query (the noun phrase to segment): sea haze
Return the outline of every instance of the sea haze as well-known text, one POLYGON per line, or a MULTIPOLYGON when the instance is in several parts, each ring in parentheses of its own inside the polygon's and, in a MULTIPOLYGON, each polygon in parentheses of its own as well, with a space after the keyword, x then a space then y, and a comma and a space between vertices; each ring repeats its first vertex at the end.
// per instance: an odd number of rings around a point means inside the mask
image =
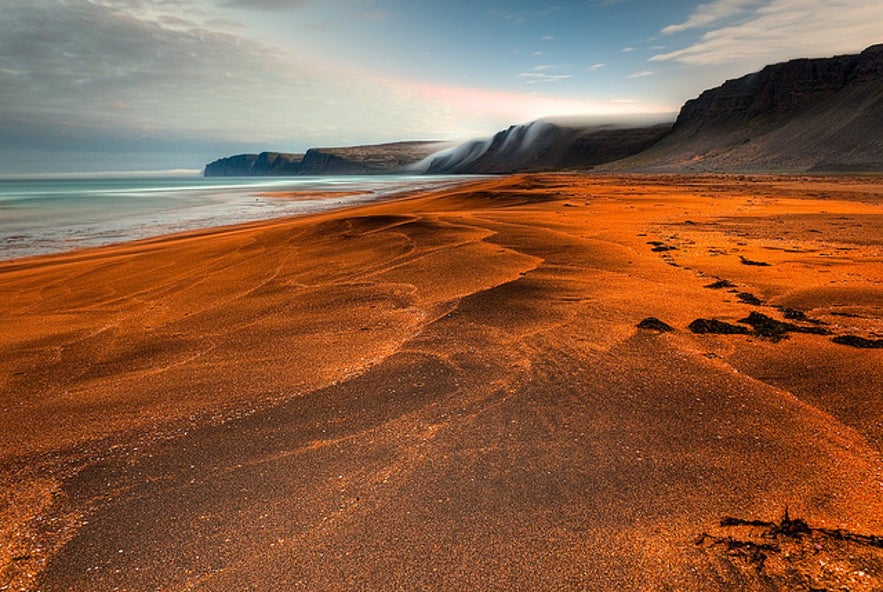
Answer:
POLYGON ((88 178, 0 179, 0 260, 5 260, 116 243, 177 232, 277 217, 307 214, 383 198, 400 191, 421 189, 462 182, 463 177, 437 176, 342 176, 283 178, 218 178, 186 177, 88 178), (298 192, 298 197, 273 197, 260 194, 298 192))

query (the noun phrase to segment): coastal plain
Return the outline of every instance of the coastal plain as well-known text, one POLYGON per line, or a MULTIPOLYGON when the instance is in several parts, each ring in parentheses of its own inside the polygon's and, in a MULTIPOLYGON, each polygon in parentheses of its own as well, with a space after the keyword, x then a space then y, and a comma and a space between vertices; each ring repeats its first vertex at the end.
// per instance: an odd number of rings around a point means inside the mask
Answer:
POLYGON ((883 588, 883 402, 883 180, 880 176, 604 175, 556 173, 506 176, 305 217, 246 224, 0 264, 0 590, 877 590, 883 588))

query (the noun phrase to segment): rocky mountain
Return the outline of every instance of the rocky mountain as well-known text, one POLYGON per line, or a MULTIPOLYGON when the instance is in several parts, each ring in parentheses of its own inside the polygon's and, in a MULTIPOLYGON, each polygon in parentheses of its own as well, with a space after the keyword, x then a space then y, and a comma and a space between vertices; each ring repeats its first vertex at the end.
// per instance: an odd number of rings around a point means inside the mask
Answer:
POLYGON ((524 125, 514 125, 487 139, 472 140, 431 156, 415 166, 430 174, 495 173, 507 173, 525 171, 542 171, 585 168, 623 158, 641 151, 662 138, 672 128, 670 123, 648 125, 647 120, 613 124, 586 123, 573 120, 567 121, 538 120, 524 125))
POLYGON ((778 172, 835 171, 883 171, 883 45, 875 45, 858 54, 818 59, 800 59, 768 66, 757 72, 727 82, 703 93, 683 106, 670 134, 647 150, 603 168, 609 170, 694 171, 761 171, 778 172))
POLYGON ((241 154, 219 159, 205 166, 204 176, 234 176, 379 174, 402 172, 410 165, 450 145, 444 142, 426 141, 410 141, 375 145, 333 148, 313 148, 302 154, 275 152, 262 152, 258 154, 241 154))
POLYGON ((543 120, 509 127, 490 138, 473 140, 454 146, 437 142, 404 142, 361 147, 312 149, 303 155, 272 152, 238 155, 207 164, 205 175, 298 175, 391 173, 409 171, 435 174, 502 173, 595 168, 602 171, 741 172, 850 172, 883 171, 883 44, 875 45, 858 54, 815 59, 799 59, 772 65, 709 90, 684 104, 674 124, 635 120, 617 123, 568 120, 543 120))

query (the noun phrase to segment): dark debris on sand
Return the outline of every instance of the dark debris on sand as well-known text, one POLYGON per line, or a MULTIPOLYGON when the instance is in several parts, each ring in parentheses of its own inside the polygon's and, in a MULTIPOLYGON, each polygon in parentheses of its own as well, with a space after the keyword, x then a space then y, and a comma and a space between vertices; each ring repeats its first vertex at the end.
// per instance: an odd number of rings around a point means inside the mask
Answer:
POLYGON ((867 349, 872 348, 883 348, 883 339, 877 339, 873 340, 853 335, 843 335, 832 338, 832 341, 838 344, 845 345, 857 348, 863 348, 867 349))
POLYGON ((730 288, 735 287, 735 284, 727 280, 719 280, 715 282, 704 286, 706 288, 713 289, 717 289, 730 288))
POLYGON ((749 330, 747 327, 736 325, 713 319, 698 318, 689 324, 688 329, 692 332, 698 334, 749 334, 749 330))
POLYGON ((754 266, 770 266, 770 264, 766 262, 757 261, 748 259, 740 255, 740 260, 743 265, 754 266))
POLYGON ((762 301, 754 295, 748 292, 740 292, 736 294, 737 298, 744 303, 752 305, 761 305, 762 301))
POLYGON ((791 332, 824 335, 831 334, 828 329, 816 326, 803 326, 792 323, 780 321, 758 312, 752 311, 749 316, 738 321, 741 325, 737 325, 714 319, 706 319, 700 318, 693 321, 688 327, 691 332, 698 334, 750 334, 775 341, 783 339, 791 332), (742 325, 750 325, 750 329, 742 325))
POLYGON ((728 530, 726 537, 702 533, 695 541, 724 580, 739 582, 740 587, 755 589, 754 584, 763 584, 757 589, 772 590, 878 590, 883 580, 883 537, 859 534, 840 529, 813 528, 802 518, 790 518, 787 508, 779 522, 724 517, 719 526, 728 530))
POLYGON ((774 340, 778 340, 786 337, 787 333, 791 332, 824 335, 830 334, 830 330, 816 326, 807 327, 794 324, 773 319, 761 313, 752 311, 749 316, 738 321, 738 322, 750 325, 758 336, 765 337, 774 340))
POLYGON ((790 320, 794 320, 806 322, 811 322, 809 318, 802 311, 795 309, 782 307, 780 309, 785 319, 790 320))
POLYGON ((647 317, 637 324, 637 328, 656 331, 660 333, 667 332, 674 332, 675 330, 673 327, 655 317, 647 317))

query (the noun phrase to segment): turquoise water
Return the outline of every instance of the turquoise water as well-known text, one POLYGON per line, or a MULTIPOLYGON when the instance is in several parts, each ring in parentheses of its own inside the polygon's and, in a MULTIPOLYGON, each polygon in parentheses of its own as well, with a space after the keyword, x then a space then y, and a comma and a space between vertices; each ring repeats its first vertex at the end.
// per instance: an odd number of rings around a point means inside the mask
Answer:
POLYGON ((420 176, 370 176, 267 178, 204 178, 194 177, 32 179, 28 180, 0 179, 0 260, 4 260, 115 243, 188 230, 284 216, 301 215, 384 198, 399 191, 420 189, 462 182, 463 178, 420 176), (332 191, 357 191, 366 193, 357 196, 309 197, 302 199, 283 199, 259 196, 263 192, 277 191, 321 192, 332 191))

